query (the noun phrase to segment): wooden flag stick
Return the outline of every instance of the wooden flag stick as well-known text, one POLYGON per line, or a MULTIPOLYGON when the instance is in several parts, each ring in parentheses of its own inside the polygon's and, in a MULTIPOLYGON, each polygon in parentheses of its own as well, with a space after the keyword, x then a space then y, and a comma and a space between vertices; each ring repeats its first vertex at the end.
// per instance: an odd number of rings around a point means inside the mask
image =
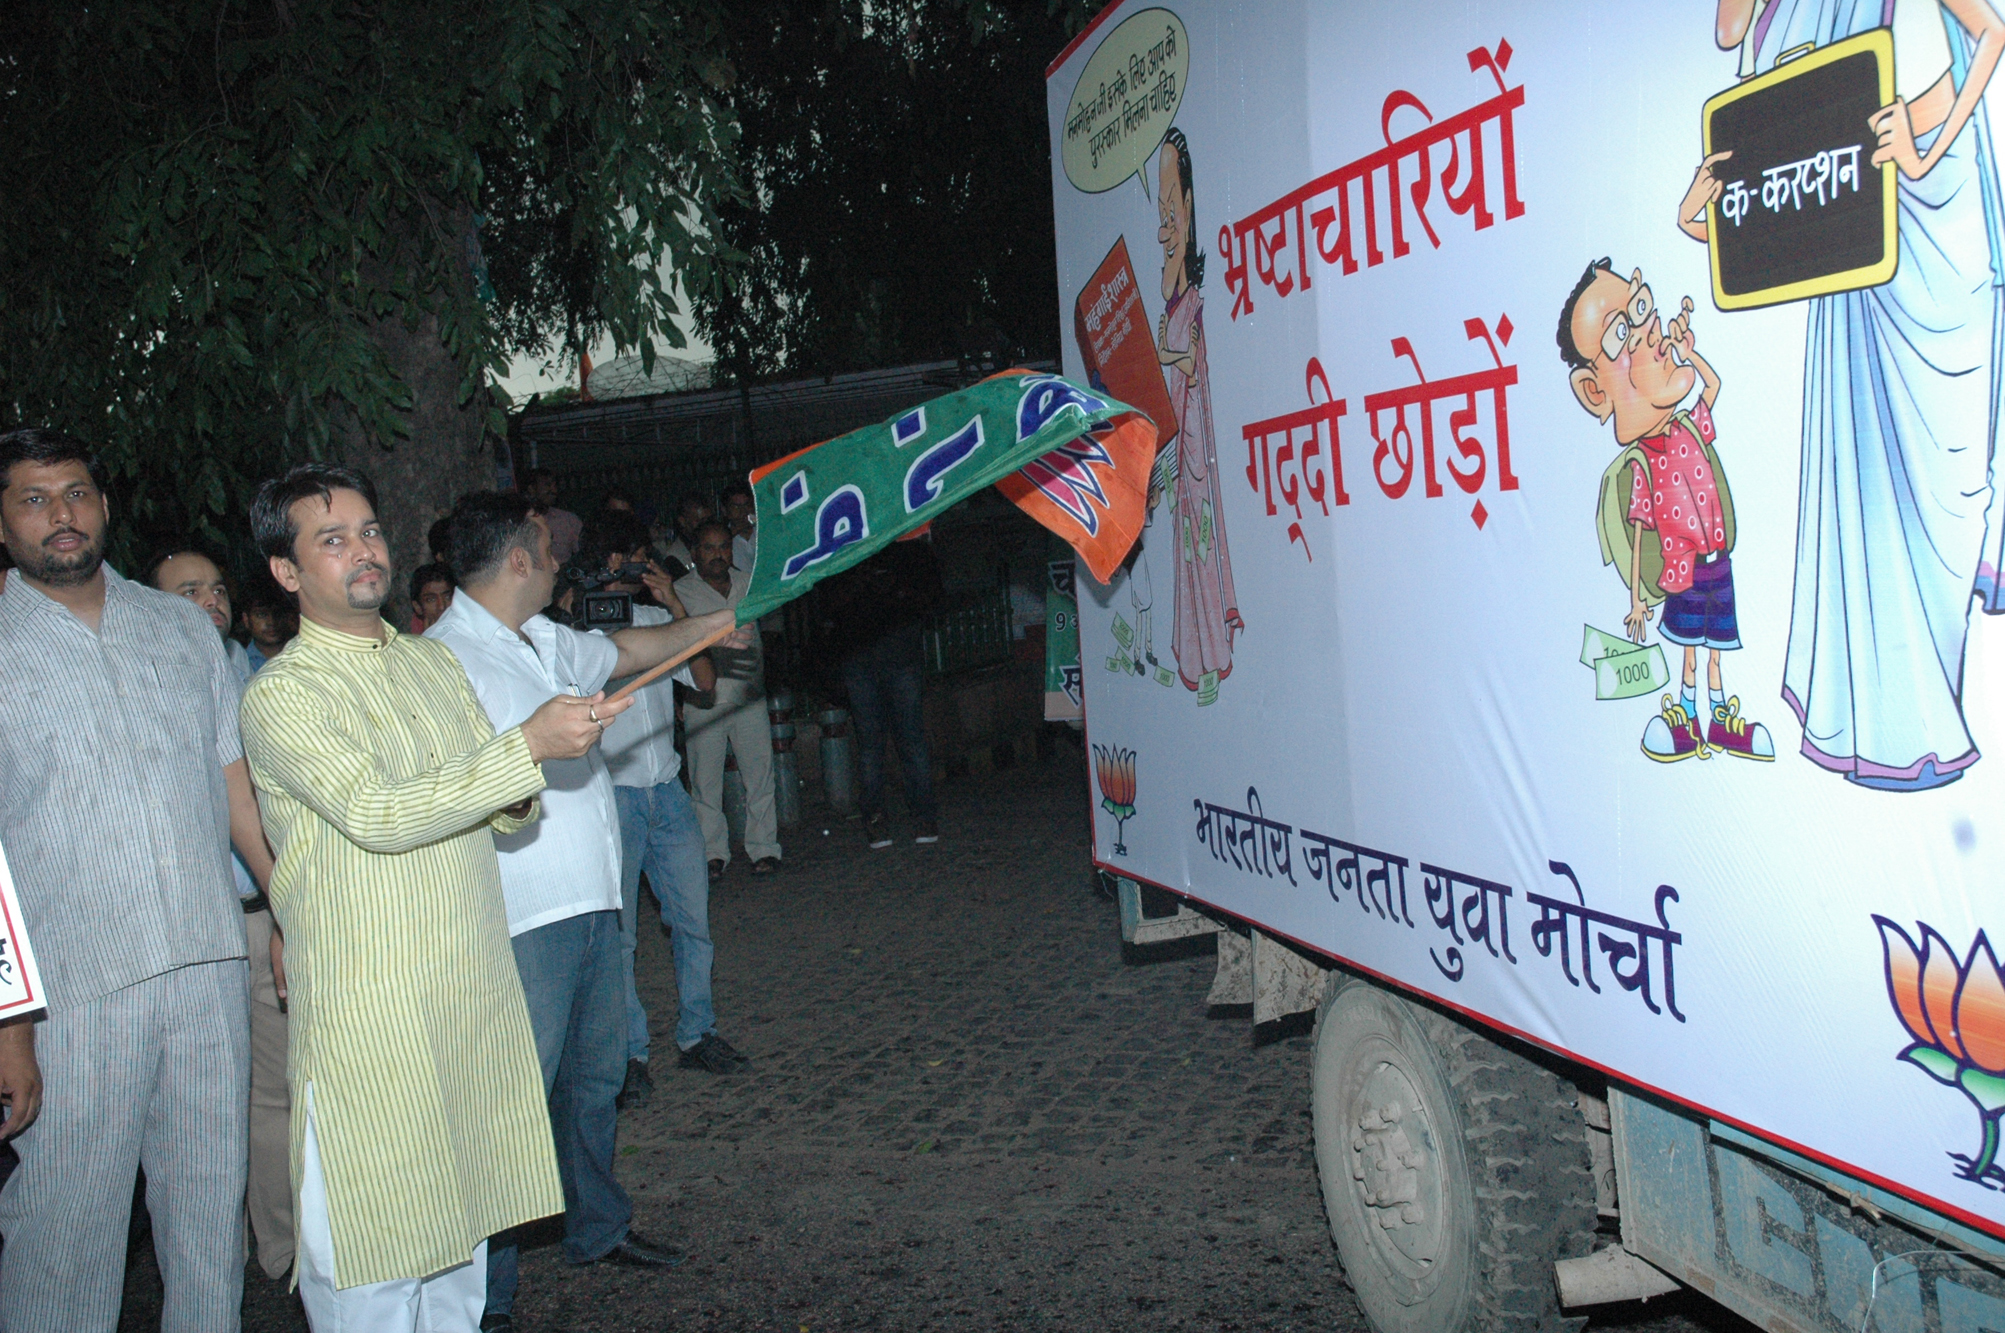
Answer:
POLYGON ((717 630, 694 645, 636 677, 609 697, 607 702, 614 702, 627 697, 735 632, 738 626, 734 623, 717 630))

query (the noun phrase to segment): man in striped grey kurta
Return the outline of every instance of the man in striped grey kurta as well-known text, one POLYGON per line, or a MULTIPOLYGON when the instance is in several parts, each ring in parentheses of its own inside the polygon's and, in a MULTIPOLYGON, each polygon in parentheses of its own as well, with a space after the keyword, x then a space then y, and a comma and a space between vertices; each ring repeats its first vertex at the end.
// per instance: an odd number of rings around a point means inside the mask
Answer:
POLYGON ((267 864, 236 727, 239 686, 208 617, 189 601, 129 582, 101 564, 110 509, 85 446, 47 430, 0 434, 0 534, 14 563, 0 596, 0 831, 47 988, 48 1018, 36 1027, 8 1028, 0 1084, 14 1090, 11 1112, 21 1163, 0 1197, 0 1326, 10 1333, 111 1331, 118 1324, 134 1177, 141 1163, 166 1292, 161 1326, 170 1333, 237 1329, 241 1302, 248 1081, 248 1027, 244 921, 227 856, 232 837, 258 865, 267 864), (37 1121, 25 1092, 38 1058, 47 1096, 37 1121))
POLYGON ((368 479, 347 469, 308 464, 261 488, 251 517, 277 581, 300 598, 301 635, 252 680, 243 704, 243 732, 277 860, 269 895, 285 937, 292 1025, 293 1155, 301 1294, 315 1329, 474 1330, 485 1299, 485 1236, 563 1208, 537 1054, 510 946, 492 832, 517 830, 535 818, 542 760, 582 756, 622 706, 563 696, 496 736, 452 654, 441 645, 399 633, 378 614, 391 588, 389 559, 368 479))

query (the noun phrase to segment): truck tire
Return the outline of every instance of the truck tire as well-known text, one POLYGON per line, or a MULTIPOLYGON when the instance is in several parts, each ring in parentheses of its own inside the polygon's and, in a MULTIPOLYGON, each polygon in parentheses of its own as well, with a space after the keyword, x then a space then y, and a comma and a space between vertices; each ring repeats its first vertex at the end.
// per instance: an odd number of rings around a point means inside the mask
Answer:
POLYGON ((1327 1217, 1347 1278, 1374 1333, 1526 1333, 1577 1327, 1580 1321, 1561 1319, 1552 1271, 1554 1261, 1589 1253, 1597 1215, 1586 1131, 1570 1083, 1492 1034, 1364 980, 1336 977, 1319 1015, 1311 1074, 1315 1148, 1327 1217))

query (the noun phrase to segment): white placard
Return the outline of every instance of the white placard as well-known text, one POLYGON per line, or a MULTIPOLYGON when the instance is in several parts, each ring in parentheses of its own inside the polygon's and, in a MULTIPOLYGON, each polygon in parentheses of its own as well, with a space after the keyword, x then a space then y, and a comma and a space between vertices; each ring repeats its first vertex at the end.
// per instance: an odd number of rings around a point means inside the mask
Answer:
POLYGON ((0 848, 0 1018, 31 1012, 46 1007, 43 989, 15 885, 5 857, 4 848, 0 848))
MULTIPOLYGON (((1714 8, 1481 0, 1387 6, 1272 1, 1114 6, 1049 71, 1048 102, 1065 373, 1139 403, 1134 378, 1159 373, 1177 417, 1176 455, 1131 572, 1077 588, 1088 739, 1125 763, 1094 800, 1096 860, 1112 870, 1186 893, 1549 1047, 2005 1236, 2005 990, 1988 930, 2005 935, 2005 617, 1985 614, 2002 542, 1987 466, 1996 420, 2000 202, 1987 107, 1924 178, 1902 180, 1900 269, 1886 286, 1746 312, 1712 308, 1707 249, 1677 224, 1701 157, 1700 108, 1739 77, 1743 53, 1718 47, 1714 8), (1687 294, 1693 341, 1675 357, 1693 377, 1659 432, 1622 433, 1687 294), (1570 348, 1565 362, 1555 335, 1576 283, 1606 255, 1621 295, 1570 348), (1100 289, 1139 290, 1138 349, 1095 349, 1084 325, 1100 289), (1725 499, 1713 471, 1728 478, 1734 528, 1666 551, 1663 534, 1725 499), (1638 612, 1627 571, 1652 554, 1663 562, 1638 612), (1698 740, 1680 698, 1691 638, 1698 740), (1715 716, 1708 682, 1715 647, 1723 688, 1715 716)), ((1749 63, 1879 22, 1879 4, 1801 0, 1769 7, 1749 63)))

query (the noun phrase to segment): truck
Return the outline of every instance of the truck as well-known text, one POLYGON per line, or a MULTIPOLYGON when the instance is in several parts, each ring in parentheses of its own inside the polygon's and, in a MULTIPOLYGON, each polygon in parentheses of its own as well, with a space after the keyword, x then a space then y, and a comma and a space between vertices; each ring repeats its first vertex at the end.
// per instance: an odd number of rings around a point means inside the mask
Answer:
POLYGON ((1147 412, 1159 431, 1142 540, 1110 581, 1075 577, 1077 662, 1053 663, 1047 700, 1084 709, 1095 863, 1116 886, 1128 946, 1215 936, 1214 1004, 1250 1005, 1255 1022, 1314 1015, 1309 1095, 1323 1203, 1347 1282, 1378 1333, 1582 1328, 1597 1311, 1689 1287, 1770 1331, 2005 1331, 2005 971, 1987 931, 2005 928, 2005 589, 2005 477, 1993 476, 2005 386, 2005 216, 1990 83, 2005 26, 1990 0, 1723 0, 1710 7, 1469 0, 1372 7, 1346 0, 1123 0, 1101 12, 1047 70, 1050 164, 1066 376, 1147 412))

